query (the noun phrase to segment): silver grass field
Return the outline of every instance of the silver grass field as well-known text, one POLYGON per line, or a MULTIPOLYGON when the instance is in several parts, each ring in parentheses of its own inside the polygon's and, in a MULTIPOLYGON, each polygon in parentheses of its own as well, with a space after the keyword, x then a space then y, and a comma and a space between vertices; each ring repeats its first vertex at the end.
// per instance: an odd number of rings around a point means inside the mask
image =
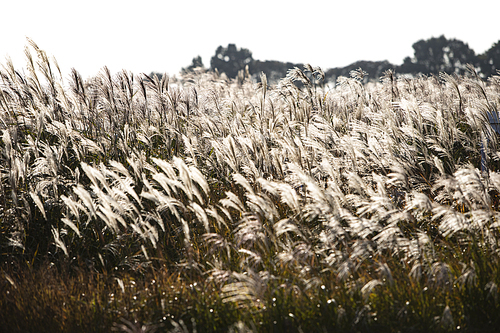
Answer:
POLYGON ((0 322, 5 332, 302 332, 412 332, 444 331, 493 332, 500 324, 498 290, 500 282, 500 156, 497 127, 500 98, 500 76, 481 79, 472 66, 466 76, 405 77, 388 70, 382 78, 367 78, 362 68, 334 82, 325 82, 322 69, 309 66, 293 69, 276 84, 268 83, 265 74, 256 82, 244 71, 230 81, 224 74, 196 70, 180 77, 135 75, 126 71, 112 74, 106 67, 97 75, 84 81, 76 70, 64 78, 55 62, 32 41, 26 49, 27 69, 18 72, 9 60, 0 68, 0 272, 0 322))

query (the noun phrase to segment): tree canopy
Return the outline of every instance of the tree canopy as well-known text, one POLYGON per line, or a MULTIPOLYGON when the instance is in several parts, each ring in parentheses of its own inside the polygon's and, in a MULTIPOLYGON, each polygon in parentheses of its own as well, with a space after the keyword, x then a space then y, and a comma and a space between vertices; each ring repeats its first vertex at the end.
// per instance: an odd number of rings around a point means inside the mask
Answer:
MULTIPOLYGON (((386 60, 382 61, 357 61, 348 66, 333 68, 325 70, 325 81, 334 81, 339 76, 349 76, 351 71, 360 68, 367 72, 371 79, 379 79, 387 69, 395 69, 397 73, 436 75, 442 72, 450 74, 466 74, 468 64, 473 65, 483 77, 488 77, 497 73, 500 68, 500 41, 496 43, 487 51, 479 55, 466 43, 457 39, 449 39, 443 36, 419 40, 413 44, 414 53, 412 57, 406 57, 400 66, 392 64, 386 60)), ((244 70, 248 65, 249 73, 258 79, 263 71, 271 82, 275 82, 284 77, 289 70, 295 67, 303 68, 303 64, 297 64, 272 60, 253 60, 252 52, 244 48, 239 48, 234 44, 228 44, 227 47, 219 46, 216 50, 215 55, 211 58, 210 69, 225 73, 230 78, 237 78, 239 70, 244 70)), ((203 67, 202 58, 198 56, 187 69, 190 70, 196 67, 203 67)))
POLYGON ((197 68, 204 68, 204 65, 201 56, 198 55, 198 56, 192 59, 192 64, 187 67, 182 69, 182 71, 183 73, 192 71, 193 70, 197 68))
POLYGON ((448 39, 443 36, 430 38, 426 40, 420 40, 413 44, 414 54, 413 58, 408 57, 404 59, 403 65, 399 67, 399 72, 410 73, 437 74, 444 72, 451 74, 464 74, 466 71, 466 64, 473 64, 476 68, 479 64, 479 60, 474 51, 465 43, 456 39, 448 39))
POLYGON ((212 70, 216 69, 220 72, 224 72, 230 78, 235 78, 238 74, 239 71, 244 69, 247 65, 251 68, 253 61, 252 53, 247 49, 243 48, 238 49, 235 44, 228 44, 227 47, 220 46, 216 49, 216 53, 211 59, 210 65, 212 70))
POLYGON ((499 41, 483 54, 479 56, 481 63, 481 71, 485 76, 489 76, 497 74, 500 69, 500 41, 499 41))

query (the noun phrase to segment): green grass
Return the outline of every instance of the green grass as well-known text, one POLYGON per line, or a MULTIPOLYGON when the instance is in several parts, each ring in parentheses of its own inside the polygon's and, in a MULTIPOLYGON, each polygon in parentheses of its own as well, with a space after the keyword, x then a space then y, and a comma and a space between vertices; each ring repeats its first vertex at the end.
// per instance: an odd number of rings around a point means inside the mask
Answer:
POLYGON ((243 74, 236 81, 212 72, 187 73, 182 78, 135 76, 125 71, 113 76, 106 68, 99 75, 84 81, 75 70, 67 81, 33 42, 27 50, 27 74, 20 74, 9 62, 2 67, 0 85, 0 256, 0 321, 5 332, 196 332, 421 332, 438 331, 493 332, 499 324, 499 199, 500 185, 498 139, 488 120, 488 113, 497 112, 500 101, 500 77, 494 76, 482 82, 472 69, 468 76, 398 77, 390 71, 379 81, 363 83, 364 73, 360 70, 334 84, 324 82, 321 69, 309 66, 293 70, 276 85, 269 85, 264 75, 258 85, 243 74))

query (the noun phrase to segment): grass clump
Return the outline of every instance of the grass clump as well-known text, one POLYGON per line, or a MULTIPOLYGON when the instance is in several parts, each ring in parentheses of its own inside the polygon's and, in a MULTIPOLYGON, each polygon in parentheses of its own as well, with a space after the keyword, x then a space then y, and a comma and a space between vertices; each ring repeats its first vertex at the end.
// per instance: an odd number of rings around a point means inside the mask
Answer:
POLYGON ((212 72, 189 72, 181 78, 136 76, 124 71, 113 76, 106 68, 99 75, 84 81, 75 69, 66 83, 57 67, 33 42, 27 50, 28 74, 17 72, 10 62, 2 67, 0 86, 1 137, 0 146, 0 245, 2 256, 0 284, 0 319, 6 331, 87 332, 91 331, 160 332, 280 332, 331 331, 361 332, 494 331, 498 323, 499 246, 498 217, 500 182, 497 132, 491 122, 498 113, 500 80, 496 75, 484 82, 471 70, 469 76, 398 77, 390 71, 378 82, 365 83, 365 73, 360 70, 339 79, 336 87, 325 86, 321 69, 308 66, 291 70, 276 86, 268 86, 265 74, 257 85, 242 73, 237 81, 212 72))

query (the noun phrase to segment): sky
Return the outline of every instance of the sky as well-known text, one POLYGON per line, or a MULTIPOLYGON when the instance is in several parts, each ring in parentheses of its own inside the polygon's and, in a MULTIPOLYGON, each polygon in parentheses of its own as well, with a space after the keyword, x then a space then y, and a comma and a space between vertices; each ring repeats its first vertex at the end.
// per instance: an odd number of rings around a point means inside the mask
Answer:
POLYGON ((71 68, 75 68, 85 78, 95 75, 106 65, 113 74, 124 69, 135 74, 157 72, 173 75, 191 64, 193 58, 200 55, 206 68, 210 66, 210 59, 219 45, 226 46, 230 43, 249 49, 256 60, 277 60, 285 62, 306 63, 326 69, 345 66, 359 60, 387 60, 399 66, 407 56, 413 56, 413 42, 443 35, 448 39, 455 38, 467 43, 479 55, 500 40, 498 21, 500 13, 500 1, 490 0, 463 1, 421 0, 417 1, 361 0, 330 1, 320 0, 292 1, 254 0, 250 1, 194 0, 161 1, 157 0, 98 0, 75 1, 71 0, 14 0, 1 5, 2 15, 0 22, 0 64, 6 64, 6 57, 10 57, 17 69, 22 69, 27 61, 23 51, 28 44, 26 37, 30 38, 51 57, 56 58, 64 76, 69 75, 71 68))

